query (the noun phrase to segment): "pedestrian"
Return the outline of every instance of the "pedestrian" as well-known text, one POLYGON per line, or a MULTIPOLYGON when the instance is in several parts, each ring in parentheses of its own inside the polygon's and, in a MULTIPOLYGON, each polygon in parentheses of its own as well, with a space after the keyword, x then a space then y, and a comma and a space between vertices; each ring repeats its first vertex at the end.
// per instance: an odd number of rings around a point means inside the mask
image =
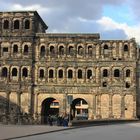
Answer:
POLYGON ((50 126, 53 126, 53 119, 49 114, 48 118, 48 122, 50 126))
POLYGON ((65 114, 63 120, 63 125, 64 127, 68 127, 68 116, 69 115, 65 114))

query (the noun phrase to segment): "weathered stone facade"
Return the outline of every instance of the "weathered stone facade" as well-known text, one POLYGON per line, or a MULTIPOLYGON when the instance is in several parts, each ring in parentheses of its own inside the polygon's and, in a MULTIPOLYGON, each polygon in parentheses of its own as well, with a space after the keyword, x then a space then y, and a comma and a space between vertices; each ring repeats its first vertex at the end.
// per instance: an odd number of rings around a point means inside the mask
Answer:
MULTIPOLYGON (((7 122, 7 120, 14 123, 21 122, 28 123, 32 121, 40 123, 44 123, 44 116, 49 114, 43 114, 44 106, 56 99, 59 103, 59 114, 66 112, 69 112, 69 106, 67 102, 67 96, 72 94, 73 101, 82 100, 86 101, 88 106, 88 119, 108 119, 112 118, 117 119, 132 119, 136 118, 136 82, 137 50, 137 46, 134 39, 126 40, 100 40, 100 34, 57 34, 45 33, 47 26, 40 17, 37 12, 31 11, 26 12, 6 12, 0 13, 0 113, 0 121, 7 122)), ((72 110, 74 113, 74 109, 72 106, 72 110)))

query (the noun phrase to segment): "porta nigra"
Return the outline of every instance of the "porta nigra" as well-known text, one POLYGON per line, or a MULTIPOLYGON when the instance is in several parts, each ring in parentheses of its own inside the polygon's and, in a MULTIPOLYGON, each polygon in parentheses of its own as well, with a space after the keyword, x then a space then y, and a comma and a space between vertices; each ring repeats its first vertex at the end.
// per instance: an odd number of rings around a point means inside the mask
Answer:
POLYGON ((74 118, 81 116, 83 116, 90 120, 91 119, 134 119, 139 117, 139 68, 140 70, 139 61, 139 48, 134 38, 127 40, 101 40, 99 33, 91 34, 80 34, 47 33, 46 31, 48 27, 36 11, 19 11, 15 12, 0 12, 0 122, 5 123, 15 123, 22 122, 26 124, 29 123, 46 123, 47 117, 49 115, 60 115, 64 113, 69 113, 70 109, 74 118), (68 97, 72 98, 70 106, 68 103, 68 97))

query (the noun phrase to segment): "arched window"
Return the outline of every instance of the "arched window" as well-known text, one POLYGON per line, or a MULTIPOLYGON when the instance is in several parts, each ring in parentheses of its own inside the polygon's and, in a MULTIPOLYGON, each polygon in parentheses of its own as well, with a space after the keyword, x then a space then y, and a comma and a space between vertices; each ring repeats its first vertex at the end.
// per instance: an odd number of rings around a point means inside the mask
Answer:
POLYGON ((108 77, 108 71, 109 70, 105 69, 103 71, 103 77, 108 77))
POLYGON ((17 53, 18 51, 18 45, 15 44, 13 47, 13 53, 17 53))
POLYGON ((49 70, 49 78, 54 78, 54 72, 51 68, 51 70, 49 70))
POLYGON ((14 23, 14 29, 19 29, 19 20, 15 20, 14 23))
POLYGON ((114 77, 120 77, 120 70, 119 69, 115 69, 114 72, 114 77))
POLYGON ((12 76, 17 76, 17 70, 18 69, 14 68, 12 70, 12 76))
POLYGON ((45 56, 45 46, 41 46, 40 51, 40 55, 41 57, 45 56))
POLYGON ((50 55, 54 55, 55 53, 54 46, 50 46, 50 55))
POLYGON ((22 73, 23 78, 24 77, 28 77, 28 72, 27 68, 23 68, 22 73))
POLYGON ((58 78, 63 78, 63 70, 59 70, 58 73, 58 78))
POLYGON ((103 82, 102 85, 103 87, 107 87, 107 82, 103 82))
POLYGON ((9 21, 8 20, 4 20, 4 24, 3 28, 5 29, 9 29, 9 21))
POLYGON ((28 53, 28 45, 25 45, 24 48, 24 55, 27 55, 28 53))
POLYGON ((25 29, 30 29, 30 22, 31 21, 27 20, 25 22, 25 29))
POLYGON ((106 50, 108 49, 108 45, 105 44, 104 47, 105 51, 106 50))
POLYGON ((44 78, 44 70, 42 69, 40 69, 39 76, 39 78, 44 78))
POLYGON ((78 55, 83 55, 83 47, 82 46, 78 46, 78 55))
POLYGON ((130 88, 130 83, 128 82, 126 82, 125 85, 126 88, 130 88))
POLYGON ((91 58, 92 54, 92 46, 88 46, 88 54, 91 58))
POLYGON ((68 78, 73 78, 73 71, 72 70, 68 70, 68 78))
POLYGON ((82 70, 78 70, 78 79, 82 79, 82 70))
POLYGON ((124 47, 124 51, 127 52, 128 50, 128 45, 125 44, 124 47))
POLYGON ((104 52, 104 57, 109 57, 109 49, 108 45, 105 44, 104 47, 103 54, 104 52))
POLYGON ((92 70, 88 70, 87 73, 87 79, 91 79, 92 77, 92 70))
POLYGON ((59 55, 64 55, 64 48, 65 47, 61 46, 59 48, 59 55))
POLYGON ((2 69, 2 75, 0 76, 4 77, 7 77, 8 73, 8 69, 5 67, 3 68, 2 69))
POLYGON ((131 72, 128 68, 126 71, 126 77, 130 77, 131 72))
POLYGON ((73 56, 74 52, 74 47, 73 46, 69 46, 68 53, 69 55, 73 56))

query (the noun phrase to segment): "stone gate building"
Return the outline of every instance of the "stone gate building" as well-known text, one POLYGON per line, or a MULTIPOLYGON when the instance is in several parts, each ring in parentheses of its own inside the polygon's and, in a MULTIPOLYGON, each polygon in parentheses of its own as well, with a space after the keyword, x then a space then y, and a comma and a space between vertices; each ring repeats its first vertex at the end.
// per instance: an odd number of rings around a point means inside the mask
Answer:
POLYGON ((138 55, 137 45, 134 39, 126 40, 101 40, 99 34, 56 34, 46 33, 47 26, 36 11, 23 11, 21 12, 1 12, 0 15, 0 121, 7 122, 16 123, 20 120, 28 123, 30 120, 40 123, 45 123, 48 114, 54 115, 69 112, 70 108, 67 97, 72 94, 71 112, 73 116, 84 115, 91 119, 133 119, 137 117, 136 99, 137 99, 137 80, 136 75, 138 55))

